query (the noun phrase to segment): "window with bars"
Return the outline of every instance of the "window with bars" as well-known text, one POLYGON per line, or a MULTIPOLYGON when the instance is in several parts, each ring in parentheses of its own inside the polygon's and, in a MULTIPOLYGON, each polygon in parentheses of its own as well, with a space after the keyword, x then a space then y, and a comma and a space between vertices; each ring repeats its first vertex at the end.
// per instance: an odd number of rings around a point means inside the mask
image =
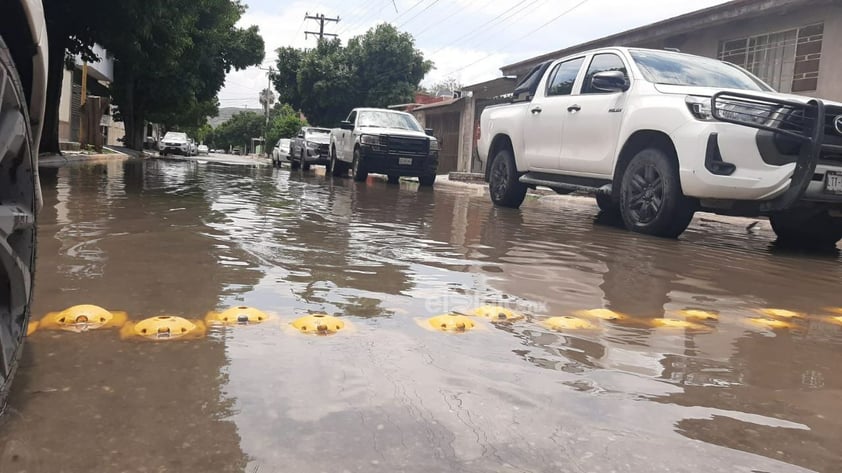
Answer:
POLYGON ((823 23, 792 29, 720 42, 718 59, 739 65, 750 71, 780 92, 798 92, 813 91, 817 88, 823 36, 823 23))

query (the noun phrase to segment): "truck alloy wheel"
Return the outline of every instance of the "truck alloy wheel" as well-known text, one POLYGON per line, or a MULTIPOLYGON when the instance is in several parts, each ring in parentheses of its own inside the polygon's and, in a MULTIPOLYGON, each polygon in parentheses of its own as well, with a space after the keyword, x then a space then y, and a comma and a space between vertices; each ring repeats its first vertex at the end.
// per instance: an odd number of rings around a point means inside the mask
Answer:
POLYGON ((352 167, 352 171, 354 180, 359 182, 367 180, 368 172, 358 149, 354 151, 354 155, 352 167))
POLYGON ((620 202, 621 215, 627 228, 633 231, 662 237, 675 238, 685 230, 692 219, 695 210, 691 200, 684 196, 681 189, 676 166, 663 150, 650 148, 641 151, 633 158, 626 169, 622 179, 620 202))
POLYGON ((514 159, 510 150, 499 150, 491 164, 489 183, 489 188, 492 200, 495 205, 512 208, 517 208, 522 204, 527 192, 527 186, 520 182, 514 159))

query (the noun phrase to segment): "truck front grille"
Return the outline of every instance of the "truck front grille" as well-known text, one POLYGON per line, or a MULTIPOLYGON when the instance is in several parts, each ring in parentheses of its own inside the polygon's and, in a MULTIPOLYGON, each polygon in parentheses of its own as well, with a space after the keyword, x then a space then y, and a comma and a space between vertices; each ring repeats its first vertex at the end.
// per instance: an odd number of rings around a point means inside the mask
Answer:
POLYGON ((422 138, 410 138, 390 136, 382 136, 381 139, 382 144, 386 147, 389 153, 398 154, 409 155, 426 156, 429 151, 429 140, 422 138))

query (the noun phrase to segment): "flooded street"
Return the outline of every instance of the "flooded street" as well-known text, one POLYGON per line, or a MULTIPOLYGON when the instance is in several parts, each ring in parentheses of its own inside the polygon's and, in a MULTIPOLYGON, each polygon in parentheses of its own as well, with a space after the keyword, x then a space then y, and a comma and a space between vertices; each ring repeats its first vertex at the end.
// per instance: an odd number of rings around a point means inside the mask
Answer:
POLYGON ((842 261, 838 255, 793 255, 774 249, 772 232, 699 216, 679 241, 654 239, 597 222, 595 202, 561 197, 530 198, 520 211, 494 208, 479 188, 444 183, 431 190, 406 181, 395 187, 373 177, 364 183, 325 177, 323 168, 308 172, 190 162, 118 160, 42 169, 44 207, 41 215, 33 320, 81 303, 127 312, 130 322, 161 315, 203 320, 208 312, 246 305, 268 312, 273 320, 253 326, 211 327, 202 339, 153 342, 121 338, 115 328, 73 333, 39 329, 28 338, 5 418, 0 421, 0 473, 17 472, 515 472, 836 472, 842 468, 842 324, 834 323, 828 308, 842 306, 842 261), (476 317, 476 328, 457 334, 433 330, 426 319, 450 311, 466 312, 489 303, 522 312, 526 319, 498 325, 476 317), (332 336, 304 335, 289 326, 293 320, 313 312, 339 316, 348 326, 332 336), (625 316, 608 321, 596 312, 579 314, 592 328, 552 330, 545 320, 603 308, 625 316), (665 325, 660 320, 691 320, 685 309, 705 310, 719 317, 665 325), (797 312, 775 317, 758 312, 769 307, 797 312))

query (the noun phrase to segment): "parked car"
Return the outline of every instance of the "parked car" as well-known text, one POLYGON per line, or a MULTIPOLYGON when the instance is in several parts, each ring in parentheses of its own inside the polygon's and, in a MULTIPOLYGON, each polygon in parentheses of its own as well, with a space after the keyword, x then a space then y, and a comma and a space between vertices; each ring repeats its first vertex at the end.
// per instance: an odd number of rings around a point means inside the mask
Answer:
POLYGON ((197 146, 197 154, 200 155, 208 155, 210 151, 207 145, 201 144, 197 146))
POLYGON ((411 114, 387 109, 358 108, 351 111, 347 119, 341 123, 340 128, 333 129, 330 136, 330 171, 333 176, 342 176, 351 168, 353 177, 357 181, 364 181, 369 173, 387 174, 389 183, 397 183, 401 176, 418 177, 422 186, 431 186, 435 183, 438 160, 439 142, 432 136, 432 130, 425 130, 411 114))
POLYGON ((306 127, 302 127, 295 138, 291 140, 290 151, 291 169, 298 169, 300 166, 304 171, 309 170, 310 166, 315 164, 328 165, 330 161, 329 151, 331 130, 326 128, 306 127))
POLYGON ((189 155, 194 156, 198 154, 198 147, 196 143, 192 138, 188 138, 188 141, 190 145, 190 151, 189 155))
POLYGON ((277 167, 281 167, 282 162, 290 159, 290 152, 291 140, 284 138, 278 141, 272 152, 272 160, 273 166, 277 167))
POLYGON ((186 156, 192 155, 192 147, 189 139, 186 133, 180 132, 167 132, 161 142, 160 149, 160 153, 163 157, 169 154, 176 154, 186 156))
POLYGON ((234 155, 241 155, 242 153, 241 148, 239 147, 234 147, 231 152, 234 155))
POLYGON ((47 33, 41 0, 11 0, 3 3, 0 19, 0 92, 0 123, 0 146, 3 150, 0 157, 0 230, 4 242, 0 249, 0 317, 0 414, 4 409, 14 375, 17 369, 29 321, 35 268, 36 245, 35 232, 37 217, 41 204, 37 160, 46 100, 47 68, 47 33))
POLYGON ((842 104, 808 97, 780 94, 744 69, 718 60, 667 51, 627 48, 609 48, 587 52, 540 65, 515 87, 515 103, 486 108, 482 114, 478 150, 485 167, 493 202, 500 206, 519 207, 528 187, 547 186, 561 193, 582 189, 594 190, 601 210, 619 213, 628 230, 665 237, 677 237, 686 229, 697 209, 726 215, 768 216, 781 243, 815 246, 833 246, 842 238, 842 104))

